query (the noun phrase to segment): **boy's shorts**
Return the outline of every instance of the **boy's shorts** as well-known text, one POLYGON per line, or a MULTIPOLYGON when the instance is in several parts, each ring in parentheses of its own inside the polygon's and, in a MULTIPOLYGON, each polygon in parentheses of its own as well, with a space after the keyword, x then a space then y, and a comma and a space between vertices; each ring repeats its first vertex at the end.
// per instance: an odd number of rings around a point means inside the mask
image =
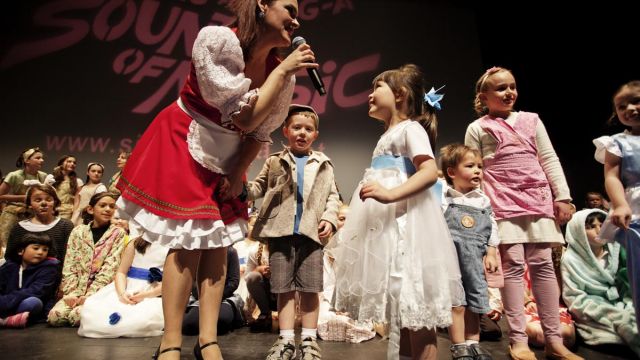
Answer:
POLYGON ((270 280, 272 293, 284 293, 295 291, 314 293, 322 292, 323 288, 323 255, 322 246, 318 243, 302 235, 295 234, 290 236, 269 239, 269 263, 271 274, 270 280))

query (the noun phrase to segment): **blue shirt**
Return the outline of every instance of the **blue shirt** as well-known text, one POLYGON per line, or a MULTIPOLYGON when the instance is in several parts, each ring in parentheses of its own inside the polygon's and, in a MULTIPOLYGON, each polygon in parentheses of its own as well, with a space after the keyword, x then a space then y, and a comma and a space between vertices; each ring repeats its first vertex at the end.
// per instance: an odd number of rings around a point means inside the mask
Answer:
POLYGON ((297 187, 296 191, 297 195, 297 199, 296 213, 294 221, 294 234, 299 234, 299 225, 302 217, 303 209, 303 204, 304 174, 304 169, 309 157, 308 155, 300 156, 292 153, 296 163, 297 183, 297 187))

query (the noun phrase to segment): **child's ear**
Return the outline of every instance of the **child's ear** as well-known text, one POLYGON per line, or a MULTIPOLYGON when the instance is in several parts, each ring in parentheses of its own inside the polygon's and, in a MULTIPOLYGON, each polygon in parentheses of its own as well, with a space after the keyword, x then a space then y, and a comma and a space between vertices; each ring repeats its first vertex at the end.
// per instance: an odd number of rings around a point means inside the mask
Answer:
POLYGON ((480 101, 484 104, 485 104, 485 103, 487 99, 487 98, 486 94, 482 93, 480 93, 479 96, 480 101))
POLYGON ((450 167, 449 166, 446 170, 447 174, 450 177, 448 178, 454 179, 456 175, 455 172, 454 168, 450 167))
POLYGON ((395 101, 398 103, 403 102, 407 95, 407 89, 404 87, 402 87, 396 92, 395 97, 395 101))
POLYGON ((91 215, 94 215, 94 207, 92 206, 87 206, 86 209, 87 213, 91 215))

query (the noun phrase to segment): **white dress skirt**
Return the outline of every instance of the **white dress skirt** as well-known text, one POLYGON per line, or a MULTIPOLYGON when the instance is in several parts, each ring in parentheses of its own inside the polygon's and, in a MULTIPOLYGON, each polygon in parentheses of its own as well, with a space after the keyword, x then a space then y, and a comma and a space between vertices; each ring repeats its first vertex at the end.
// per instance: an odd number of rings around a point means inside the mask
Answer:
MULTIPOLYGON (((348 312, 351 317, 360 321, 388 322, 390 326, 390 341, 387 358, 397 358, 400 327, 416 331, 423 328, 448 327, 451 323, 451 308, 462 303, 464 296, 456 251, 442 212, 439 202, 428 189, 399 202, 388 204, 383 204, 372 199, 359 200, 360 185, 355 190, 350 203, 350 213, 341 232, 340 240, 334 252, 336 273, 335 300, 335 309, 348 312)), ((433 156, 426 133, 418 122, 404 121, 386 132, 379 141, 373 155, 372 167, 366 170, 362 183, 376 181, 388 189, 394 188, 404 183, 415 170, 410 160, 419 155, 433 156)))
MULTIPOLYGON (((134 305, 122 303, 118 298, 114 281, 93 295, 87 298, 81 312, 81 320, 78 335, 86 337, 95 338, 140 337, 158 336, 163 333, 164 321, 161 297, 147 298, 134 305)), ((146 290, 154 285, 149 281, 148 273, 150 268, 156 268, 161 271, 169 248, 152 242, 143 255, 136 251, 127 279, 126 292, 130 294, 146 290)))

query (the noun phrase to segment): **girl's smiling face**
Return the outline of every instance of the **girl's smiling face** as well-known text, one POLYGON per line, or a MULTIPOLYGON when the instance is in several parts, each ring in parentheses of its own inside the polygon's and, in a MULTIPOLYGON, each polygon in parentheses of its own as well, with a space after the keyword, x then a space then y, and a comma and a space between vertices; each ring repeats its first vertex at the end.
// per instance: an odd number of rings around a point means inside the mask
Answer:
POLYGON ((640 134, 640 87, 636 86, 624 86, 616 95, 614 98, 614 106, 617 117, 622 124, 631 128, 633 133, 637 135, 640 134))
POLYGON ((75 171, 77 162, 76 158, 72 157, 69 157, 65 159, 62 165, 62 168, 63 172, 68 173, 75 171))
POLYGON ((93 227, 100 227, 109 224, 114 214, 116 209, 115 200, 110 196, 105 196, 98 200, 98 202, 93 206, 88 206, 87 211, 89 214, 93 215, 93 227))

